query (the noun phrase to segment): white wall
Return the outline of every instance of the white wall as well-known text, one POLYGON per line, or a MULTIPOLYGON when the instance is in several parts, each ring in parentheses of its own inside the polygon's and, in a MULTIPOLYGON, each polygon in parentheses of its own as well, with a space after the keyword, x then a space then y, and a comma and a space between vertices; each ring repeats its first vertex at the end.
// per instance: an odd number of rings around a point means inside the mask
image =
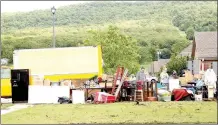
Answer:
POLYGON ((35 85, 31 85, 29 86, 28 103, 32 104, 36 104, 51 103, 58 103, 58 97, 62 97, 64 96, 69 98, 70 94, 70 90, 68 86, 45 86, 35 85))
POLYGON ((68 48, 63 48, 39 49, 21 50, 15 51, 14 58, 14 68, 17 69, 30 69, 31 75, 48 75, 69 74, 75 74, 94 73, 98 73, 99 69, 98 65, 99 63, 98 51, 98 47, 72 47, 68 48))

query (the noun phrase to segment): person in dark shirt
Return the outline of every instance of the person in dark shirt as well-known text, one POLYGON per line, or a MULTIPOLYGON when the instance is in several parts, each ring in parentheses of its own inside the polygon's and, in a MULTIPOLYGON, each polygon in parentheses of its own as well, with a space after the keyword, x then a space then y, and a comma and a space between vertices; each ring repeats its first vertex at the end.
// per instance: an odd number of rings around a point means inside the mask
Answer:
POLYGON ((185 69, 183 69, 180 74, 180 77, 185 77, 185 69))

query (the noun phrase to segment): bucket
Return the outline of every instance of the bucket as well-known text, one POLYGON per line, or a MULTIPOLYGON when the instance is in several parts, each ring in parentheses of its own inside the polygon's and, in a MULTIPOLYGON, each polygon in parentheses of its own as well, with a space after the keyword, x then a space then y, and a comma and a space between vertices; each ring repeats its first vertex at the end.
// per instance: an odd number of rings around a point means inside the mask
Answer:
POLYGON ((164 96, 163 98, 162 96, 163 101, 167 102, 170 101, 171 101, 171 96, 164 96))

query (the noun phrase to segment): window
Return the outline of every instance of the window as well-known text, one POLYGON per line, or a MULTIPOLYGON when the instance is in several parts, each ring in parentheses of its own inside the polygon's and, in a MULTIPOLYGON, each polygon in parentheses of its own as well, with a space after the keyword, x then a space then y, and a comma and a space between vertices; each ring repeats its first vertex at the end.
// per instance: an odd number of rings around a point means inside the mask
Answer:
MULTIPOLYGON (((205 71, 210 68, 210 67, 212 64, 212 62, 210 61, 205 61, 204 64, 204 71, 205 71)), ((202 62, 201 65, 200 69, 202 70, 202 62)))
POLYGON ((10 69, 1 69, 1 79, 4 79, 12 77, 11 76, 11 73, 10 75, 11 71, 10 69))

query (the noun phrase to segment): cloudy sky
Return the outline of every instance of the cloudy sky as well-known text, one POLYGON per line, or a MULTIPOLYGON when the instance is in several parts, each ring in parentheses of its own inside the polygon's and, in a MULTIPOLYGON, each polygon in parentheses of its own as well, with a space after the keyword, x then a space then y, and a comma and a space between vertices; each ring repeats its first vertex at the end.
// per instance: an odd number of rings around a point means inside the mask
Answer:
POLYGON ((57 8, 61 6, 65 6, 66 5, 82 3, 87 2, 91 2, 89 1, 1 1, 1 13, 6 12, 24 12, 36 10, 41 9, 49 9, 53 6, 55 6, 57 8))

